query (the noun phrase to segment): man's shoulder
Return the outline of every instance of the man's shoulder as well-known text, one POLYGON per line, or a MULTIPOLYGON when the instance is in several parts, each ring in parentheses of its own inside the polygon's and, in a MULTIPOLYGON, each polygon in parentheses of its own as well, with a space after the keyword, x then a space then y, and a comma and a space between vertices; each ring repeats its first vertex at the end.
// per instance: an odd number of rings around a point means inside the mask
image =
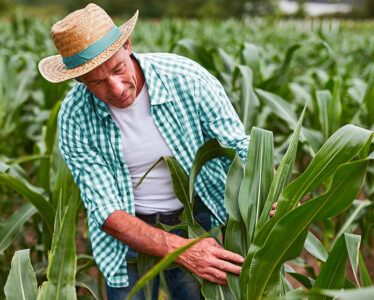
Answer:
POLYGON ((152 65, 153 68, 158 74, 170 77, 186 76, 190 76, 195 78, 201 76, 206 71, 201 65, 194 61, 186 57, 180 55, 169 53, 146 53, 142 54, 139 54, 139 58, 148 64, 152 65))
POLYGON ((63 101, 61 105, 60 114, 64 113, 75 114, 76 114, 82 111, 82 107, 83 108, 87 107, 90 98, 92 94, 83 83, 77 83, 67 94, 63 101))

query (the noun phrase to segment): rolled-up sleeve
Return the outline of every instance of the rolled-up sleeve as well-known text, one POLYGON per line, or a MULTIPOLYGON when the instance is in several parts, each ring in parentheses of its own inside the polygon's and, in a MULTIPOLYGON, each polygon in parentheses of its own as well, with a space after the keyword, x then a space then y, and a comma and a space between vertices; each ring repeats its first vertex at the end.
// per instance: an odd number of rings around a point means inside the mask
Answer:
POLYGON ((82 130, 79 118, 73 116, 62 108, 59 114, 58 124, 59 132, 59 148, 63 158, 70 169, 74 179, 80 190, 82 200, 87 210, 88 218, 93 218, 100 230, 109 215, 118 210, 124 210, 124 198, 127 195, 121 195, 116 180, 115 170, 107 164, 97 150, 93 147, 89 137, 87 131, 82 130))

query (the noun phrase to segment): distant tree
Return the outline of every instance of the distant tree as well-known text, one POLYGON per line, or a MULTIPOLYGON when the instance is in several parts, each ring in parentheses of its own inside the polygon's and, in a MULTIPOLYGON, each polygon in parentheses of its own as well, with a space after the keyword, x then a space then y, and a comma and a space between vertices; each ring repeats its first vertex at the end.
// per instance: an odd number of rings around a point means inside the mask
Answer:
POLYGON ((299 17, 304 18, 306 15, 305 7, 305 3, 308 1, 305 0, 300 0, 296 1, 298 2, 298 10, 297 8, 296 16, 299 17))
POLYGON ((231 1, 234 15, 238 17, 245 15, 264 15, 273 14, 277 9, 277 2, 279 1, 273 0, 233 0, 235 1, 231 1))
POLYGON ((374 18, 374 0, 366 0, 366 7, 367 13, 370 18, 374 18))
POLYGON ((0 14, 5 13, 7 10, 9 6, 9 4, 8 0, 0 0, 0 14))

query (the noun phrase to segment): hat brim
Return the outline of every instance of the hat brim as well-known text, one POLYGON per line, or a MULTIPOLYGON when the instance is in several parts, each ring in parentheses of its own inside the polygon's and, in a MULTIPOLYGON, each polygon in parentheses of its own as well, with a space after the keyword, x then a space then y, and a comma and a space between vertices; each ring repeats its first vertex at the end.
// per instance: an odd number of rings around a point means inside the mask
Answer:
POLYGON ((109 47, 104 51, 95 57, 91 60, 77 67, 68 70, 63 62, 61 55, 57 55, 48 57, 41 60, 38 65, 39 70, 42 76, 47 80, 53 83, 61 82, 78 77, 89 72, 107 60, 115 54, 124 44, 131 34, 135 26, 138 16, 138 12, 137 10, 133 17, 124 24, 119 27, 122 32, 121 36, 109 47))

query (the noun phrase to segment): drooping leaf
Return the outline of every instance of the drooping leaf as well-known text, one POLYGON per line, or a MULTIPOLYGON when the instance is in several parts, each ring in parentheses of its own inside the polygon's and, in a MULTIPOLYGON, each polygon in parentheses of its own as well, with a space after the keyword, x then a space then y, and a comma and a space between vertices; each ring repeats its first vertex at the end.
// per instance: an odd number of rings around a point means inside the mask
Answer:
POLYGON ((359 249, 361 240, 361 236, 359 235, 352 234, 348 233, 344 233, 345 242, 349 259, 351 264, 351 266, 357 286, 360 287, 360 284, 358 279, 357 272, 359 261, 359 249))
POLYGON ((4 183, 13 189, 24 197, 29 200, 38 211, 46 223, 48 227, 50 236, 52 233, 55 213, 54 209, 44 196, 40 193, 40 189, 38 189, 27 182, 26 181, 8 174, 4 172, 0 172, 0 182, 4 183))
POLYGON ((86 289, 87 289, 96 300, 102 300, 104 299, 100 293, 99 291, 98 282, 86 274, 84 273, 78 273, 76 277, 75 284, 76 286, 85 288, 86 289))
POLYGON ((370 201, 366 200, 365 201, 355 200, 350 208, 345 215, 344 220, 343 218, 343 223, 339 230, 334 236, 329 246, 329 250, 333 248, 336 242, 343 233, 348 230, 352 223, 356 218, 361 211, 366 207, 373 204, 370 201), (349 216, 346 218, 347 214, 349 216), (352 211, 350 210, 353 209, 352 211))
POLYGON ((187 55, 198 62, 204 67, 209 70, 215 70, 215 66, 212 53, 207 50, 206 47, 191 39, 184 39, 177 41, 174 46, 175 47, 180 47, 187 51, 187 55))
POLYGON ((287 83, 289 72, 290 67, 293 56, 296 50, 300 48, 302 46, 299 44, 294 44, 288 48, 284 59, 281 66, 275 71, 274 75, 262 83, 261 83, 260 87, 266 90, 274 90, 278 89, 282 87, 287 83))
POLYGON ((30 217, 36 213, 36 209, 31 203, 25 203, 20 209, 7 219, 7 221, 0 228, 0 255, 9 247, 24 224, 30 217))
POLYGON ((324 262, 327 260, 328 256, 328 254, 324 248, 321 242, 310 232, 309 231, 304 246, 307 251, 316 258, 324 262))

